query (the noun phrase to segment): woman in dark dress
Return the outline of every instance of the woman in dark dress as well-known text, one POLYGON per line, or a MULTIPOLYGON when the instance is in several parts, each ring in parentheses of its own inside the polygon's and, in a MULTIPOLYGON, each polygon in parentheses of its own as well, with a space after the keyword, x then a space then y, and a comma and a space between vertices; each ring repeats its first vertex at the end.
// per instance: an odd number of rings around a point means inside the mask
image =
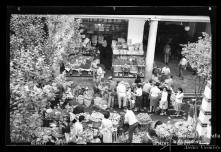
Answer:
POLYGON ((113 52, 111 46, 111 40, 109 39, 104 39, 104 41, 102 45, 99 50, 100 50, 100 64, 103 64, 105 67, 105 69, 110 70, 112 66, 112 56, 113 52))

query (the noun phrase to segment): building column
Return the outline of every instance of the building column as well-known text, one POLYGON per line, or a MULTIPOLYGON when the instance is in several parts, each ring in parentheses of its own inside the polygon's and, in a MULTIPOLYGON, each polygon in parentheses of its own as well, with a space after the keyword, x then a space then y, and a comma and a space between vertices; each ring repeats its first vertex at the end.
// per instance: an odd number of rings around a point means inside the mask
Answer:
MULTIPOLYGON (((211 81, 208 81, 207 86, 206 84, 204 92, 201 106, 199 115, 198 120, 197 127, 196 129, 199 135, 199 136, 204 137, 207 135, 207 126, 209 122, 209 119, 211 119, 211 81)), ((209 144, 209 141, 207 141, 208 143, 206 144, 209 144)))
POLYGON ((158 24, 158 20, 151 20, 150 23, 149 34, 148 38, 147 51, 145 61, 145 73, 144 80, 150 80, 152 77, 153 64, 154 60, 155 50, 156 41, 157 33, 158 24))

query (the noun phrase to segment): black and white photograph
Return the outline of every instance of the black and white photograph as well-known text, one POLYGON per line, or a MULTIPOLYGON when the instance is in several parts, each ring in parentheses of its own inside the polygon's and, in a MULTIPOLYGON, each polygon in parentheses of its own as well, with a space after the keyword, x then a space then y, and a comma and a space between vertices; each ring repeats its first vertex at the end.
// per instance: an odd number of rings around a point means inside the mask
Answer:
MULTIPOLYGON (((53 145, 59 146, 66 145, 136 145, 162 146, 169 145, 210 145, 212 138, 221 138, 219 134, 212 130, 212 122, 214 118, 212 114, 212 54, 214 50, 213 43, 214 26, 210 14, 195 15, 175 13, 166 14, 160 11, 155 14, 146 12, 137 14, 133 12, 127 14, 123 13, 82 12, 66 13, 49 13, 53 7, 49 7, 48 13, 39 11, 30 13, 21 12, 25 9, 32 11, 32 7, 12 6, 7 9, 17 9, 8 13, 8 40, 9 80, 8 119, 9 145, 38 145, 42 146, 53 145)), ((103 9, 109 9, 114 12, 130 8, 122 6, 104 6, 103 9)), ((193 10, 191 6, 181 7, 176 6, 175 9, 193 10)), ((217 8, 210 6, 202 6, 210 12, 217 8)), ((153 10, 158 7, 145 7, 153 10)), ((165 8, 173 10, 174 6, 165 8)), ((94 6, 94 10, 100 9, 94 6)), ((42 6, 38 6, 40 11, 42 6)))

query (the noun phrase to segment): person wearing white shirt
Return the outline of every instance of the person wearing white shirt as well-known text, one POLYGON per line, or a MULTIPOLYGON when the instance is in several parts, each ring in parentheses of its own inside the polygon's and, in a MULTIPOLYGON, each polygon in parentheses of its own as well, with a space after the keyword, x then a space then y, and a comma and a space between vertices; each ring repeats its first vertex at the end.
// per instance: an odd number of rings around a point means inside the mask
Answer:
POLYGON ((179 64, 179 77, 181 77, 182 81, 184 79, 183 74, 183 70, 185 70, 187 65, 187 61, 188 62, 184 56, 180 61, 179 64))
POLYGON ((141 85, 138 85, 134 95, 136 96, 136 100, 135 105, 137 109, 137 111, 140 111, 142 107, 142 95, 143 91, 142 90, 141 85))
POLYGON ((97 73, 97 80, 100 84, 101 81, 104 77, 104 73, 105 73, 100 64, 98 64, 97 73))
POLYGON ((107 118, 111 117, 110 116, 110 114, 107 110, 104 114, 104 119, 102 119, 101 125, 100 129, 103 137, 103 143, 112 143, 112 136, 113 124, 111 120, 107 118))
POLYGON ((166 110, 168 107, 168 100, 167 102, 168 97, 168 93, 166 89, 166 87, 164 87, 162 93, 161 97, 160 104, 159 106, 162 111, 160 115, 166 115, 165 109, 166 110))
POLYGON ((118 100, 118 104, 119 108, 122 108, 121 102, 123 98, 123 106, 126 106, 127 99, 126 96, 126 87, 124 83, 122 82, 120 82, 117 87, 117 92, 118 100))
POLYGON ((175 100, 175 106, 176 114, 178 117, 181 109, 181 108, 183 97, 184 97, 183 90, 182 88, 178 88, 175 100))
POLYGON ((74 138, 78 138, 83 132, 83 126, 81 122, 84 120, 84 116, 79 116, 79 120, 73 124, 73 128, 71 130, 71 137, 74 138))
POLYGON ((162 68, 162 73, 165 75, 169 75, 170 73, 170 69, 167 64, 166 66, 162 68))
POLYGON ((126 112, 125 117, 124 115, 125 120, 124 118, 124 123, 128 123, 129 125, 129 130, 128 128, 129 132, 129 136, 128 141, 130 144, 131 142, 132 144, 133 134, 135 130, 138 126, 138 121, 133 111, 128 109, 127 107, 124 107, 124 112, 126 112))
POLYGON ((161 93, 160 88, 159 90, 158 86, 155 85, 157 84, 154 84, 150 91, 150 112, 155 112, 156 109, 158 105, 159 97, 161 93))

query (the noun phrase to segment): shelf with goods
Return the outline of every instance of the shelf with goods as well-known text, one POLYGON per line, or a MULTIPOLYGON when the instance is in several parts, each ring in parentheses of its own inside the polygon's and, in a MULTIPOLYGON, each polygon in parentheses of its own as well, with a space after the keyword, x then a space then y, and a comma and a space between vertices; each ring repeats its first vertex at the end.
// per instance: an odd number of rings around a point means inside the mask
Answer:
POLYGON ((116 50, 117 49, 113 50, 112 66, 113 72, 113 76, 116 77, 128 78, 132 78, 136 77, 137 74, 140 74, 142 78, 143 76, 144 78, 145 64, 144 55, 143 51, 131 51, 126 49, 122 49, 116 50))

